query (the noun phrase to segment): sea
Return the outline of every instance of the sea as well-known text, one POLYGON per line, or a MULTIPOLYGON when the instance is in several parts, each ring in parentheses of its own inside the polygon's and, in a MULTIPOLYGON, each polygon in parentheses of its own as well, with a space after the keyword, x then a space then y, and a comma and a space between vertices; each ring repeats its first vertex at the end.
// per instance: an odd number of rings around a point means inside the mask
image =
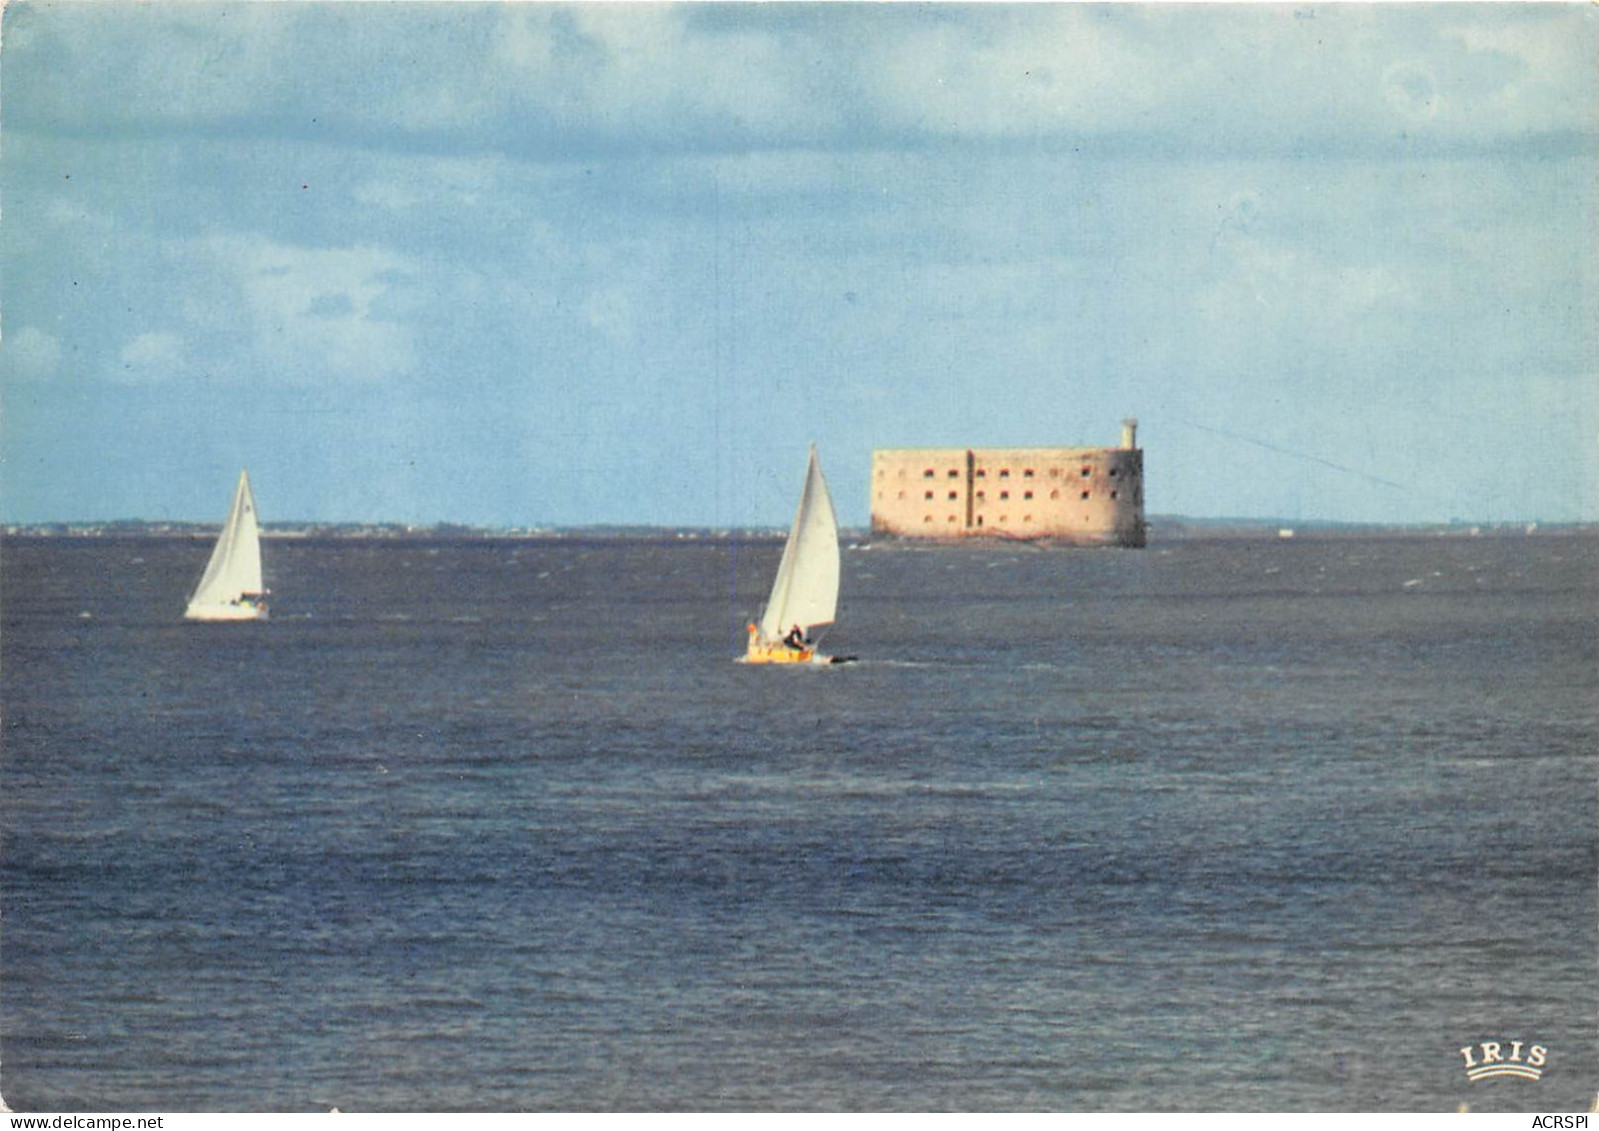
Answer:
POLYGON ((269 538, 263 547, 274 610, 269 624, 186 624, 181 611, 210 546, 192 537, 6 537, 0 547, 0 1094, 14 1111, 1588 1111, 1599 1074, 1599 534, 1159 538, 1143 551, 848 545, 839 618, 823 643, 855 664, 773 668, 734 662, 775 569, 780 543, 757 537, 269 538))

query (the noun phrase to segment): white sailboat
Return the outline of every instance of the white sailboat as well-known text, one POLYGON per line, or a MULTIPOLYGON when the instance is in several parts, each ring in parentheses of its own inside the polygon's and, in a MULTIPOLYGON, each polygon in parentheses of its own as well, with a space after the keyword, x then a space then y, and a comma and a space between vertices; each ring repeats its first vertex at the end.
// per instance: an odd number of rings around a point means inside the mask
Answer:
POLYGON ((835 619, 840 577, 840 556, 836 515, 814 446, 812 445, 804 487, 769 598, 758 622, 749 624, 745 661, 752 663, 837 663, 853 658, 824 656, 816 651, 813 630, 831 625, 835 619))
POLYGON ((268 616, 266 597, 268 591, 263 587, 259 529, 255 503, 246 471, 242 470, 226 522, 201 579, 188 604, 184 617, 191 620, 210 621, 266 620, 268 616))

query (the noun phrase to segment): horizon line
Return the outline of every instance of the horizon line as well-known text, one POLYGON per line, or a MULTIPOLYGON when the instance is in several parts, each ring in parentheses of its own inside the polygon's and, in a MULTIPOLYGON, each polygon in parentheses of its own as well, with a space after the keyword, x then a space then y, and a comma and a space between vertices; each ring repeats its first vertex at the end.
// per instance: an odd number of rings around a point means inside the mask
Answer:
MULTIPOLYGON (((591 532, 655 532, 712 534, 758 532, 785 533, 788 524, 620 522, 562 523, 472 523, 446 519, 430 521, 329 519, 261 521, 262 536, 290 536, 309 531, 367 530, 412 534, 447 532, 524 537, 542 535, 591 532)), ((1261 528, 1282 534, 1315 530, 1377 530, 1568 529, 1599 528, 1599 519, 1540 519, 1534 518, 1405 520, 1329 519, 1268 516, 1159 514, 1145 517, 1148 527, 1261 528)), ((214 532, 224 524, 218 520, 117 518, 93 519, 0 520, 0 532, 12 534, 124 529, 131 531, 214 532)), ((873 535, 871 525, 839 524, 840 534, 873 535)), ((893 537, 894 541, 934 543, 941 540, 893 537)), ((983 541, 981 535, 952 541, 983 541)))

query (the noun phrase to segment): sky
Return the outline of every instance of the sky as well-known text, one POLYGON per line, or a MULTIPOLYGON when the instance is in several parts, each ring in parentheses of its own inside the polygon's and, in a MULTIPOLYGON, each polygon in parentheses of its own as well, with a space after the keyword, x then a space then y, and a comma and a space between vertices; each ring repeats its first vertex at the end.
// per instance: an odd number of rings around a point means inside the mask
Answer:
POLYGON ((221 521, 240 467, 248 467, 265 522, 785 526, 814 441, 845 525, 866 523, 873 447, 1116 445, 1123 416, 1139 418, 1150 514, 1366 522, 1599 522, 1599 9, 1573 4, 1242 5, 912 4, 10 3, 0 24, 0 521, 221 521))

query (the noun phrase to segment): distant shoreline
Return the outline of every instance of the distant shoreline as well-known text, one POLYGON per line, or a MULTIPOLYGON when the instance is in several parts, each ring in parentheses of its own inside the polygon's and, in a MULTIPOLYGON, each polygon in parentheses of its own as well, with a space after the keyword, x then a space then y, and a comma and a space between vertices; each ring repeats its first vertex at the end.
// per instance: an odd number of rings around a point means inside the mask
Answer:
MULTIPOLYGON (((262 535, 269 540, 372 540, 411 541, 442 540, 528 541, 669 539, 678 541, 781 540, 787 528, 769 527, 730 528, 629 525, 481 527, 458 524, 350 523, 280 523, 262 525, 262 535)), ((1509 537, 1586 535, 1599 531, 1599 523, 1485 522, 1454 522, 1425 524, 1348 523, 1266 519, 1153 516, 1149 521, 1150 543, 1223 538, 1289 540, 1305 539, 1397 537, 1509 537)), ((220 524, 123 520, 107 522, 16 523, 0 525, 0 538, 169 538, 201 540, 215 537, 220 524)), ((945 549, 964 545, 987 546, 1016 545, 1016 540, 974 539, 946 542, 875 537, 866 528, 842 528, 839 536, 847 544, 910 549, 945 549)), ((1048 543, 1020 542, 1024 545, 1046 547, 1048 543)))

